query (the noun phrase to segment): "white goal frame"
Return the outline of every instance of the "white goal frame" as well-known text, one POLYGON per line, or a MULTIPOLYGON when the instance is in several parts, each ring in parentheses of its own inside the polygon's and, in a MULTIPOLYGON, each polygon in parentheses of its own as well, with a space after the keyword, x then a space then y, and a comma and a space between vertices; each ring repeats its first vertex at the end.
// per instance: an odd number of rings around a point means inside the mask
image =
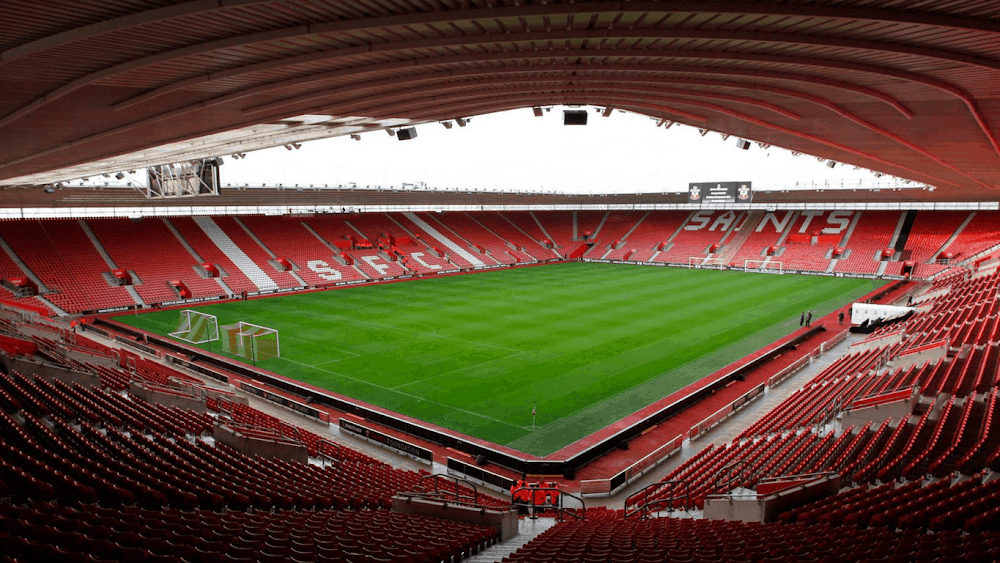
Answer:
POLYGON ((726 261, 720 258, 703 257, 689 257, 688 262, 688 268, 699 268, 717 269, 722 270, 726 265, 726 261))
POLYGON ((753 271, 757 272, 774 273, 781 275, 784 273, 782 261, 768 260, 746 259, 744 263, 744 272, 748 272, 753 271), (758 264, 755 268, 752 264, 758 264))
MULTIPOLYGON (((243 321, 237 321, 235 334, 237 338, 236 346, 238 350, 230 351, 236 355, 250 359, 255 363, 260 357, 257 343, 258 339, 267 336, 273 335, 275 343, 275 355, 268 357, 280 357, 280 347, 279 330, 243 321), (238 352, 242 350, 242 355, 238 352)), ((227 329, 227 340, 228 338, 228 330, 235 325, 228 325, 222 328, 227 329)), ((228 339, 224 344, 224 349, 230 345, 228 339)))
POLYGON ((220 340, 220 335, 218 321, 216 316, 190 309, 180 310, 181 320, 177 330, 168 334, 171 336, 180 340, 193 344, 198 344, 207 343, 220 340), (192 328, 197 319, 205 319, 208 325, 204 339, 195 339, 189 338, 192 328))

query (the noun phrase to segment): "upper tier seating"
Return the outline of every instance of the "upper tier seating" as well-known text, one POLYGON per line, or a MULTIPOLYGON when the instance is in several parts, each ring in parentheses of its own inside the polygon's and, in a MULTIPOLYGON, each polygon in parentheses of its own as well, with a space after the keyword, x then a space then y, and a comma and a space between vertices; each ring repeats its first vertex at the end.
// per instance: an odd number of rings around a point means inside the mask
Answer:
POLYGON ((785 269, 809 271, 826 271, 829 267, 834 248, 842 241, 849 228, 849 222, 853 220, 858 212, 830 211, 817 215, 800 213, 792 223, 788 236, 782 246, 781 256, 776 259, 781 261, 785 269), (833 237, 837 239, 836 243, 818 237, 813 245, 812 233, 817 233, 823 237, 833 237))
POLYGON ((657 253, 657 249, 670 238, 687 219, 690 213, 680 211, 654 211, 649 214, 625 240, 618 240, 622 243, 606 258, 612 260, 622 260, 627 253, 629 256, 628 261, 647 262, 657 253))
POLYGON ((325 217, 317 216, 303 220, 307 224, 329 244, 337 247, 338 243, 347 245, 345 251, 354 261, 353 267, 348 267, 364 273, 369 279, 378 279, 383 277, 404 275, 406 271, 397 263, 393 261, 373 244, 366 248, 350 249, 350 240, 366 240, 365 235, 354 227, 350 220, 339 217, 325 217))
POLYGON ((971 220, 962 231, 942 252, 950 252, 955 254, 959 260, 966 259, 1000 244, 1000 211, 977 211, 971 220))
POLYGON ((552 258, 553 254, 542 246, 540 240, 532 238, 523 224, 512 222, 508 214, 495 212, 472 212, 470 216, 506 241, 519 247, 521 252, 530 257, 532 261, 552 258))
MULTIPOLYGON (((537 211, 533 213, 544 227, 546 232, 551 236, 556 248, 563 256, 567 256, 583 243, 583 236, 585 232, 595 233, 605 213, 600 211, 537 211), (574 214, 576 215, 577 223, 576 237, 574 240, 573 221, 574 214)), ((597 239, 611 241, 597 233, 597 239)))
POLYGON ((135 305, 135 301, 123 287, 110 286, 101 273, 111 271, 79 224, 73 220, 23 221, 0 221, 0 234, 20 258, 42 281, 54 293, 46 294, 46 298, 65 310, 74 312, 135 305))
POLYGON ((176 217, 168 219, 187 242, 204 261, 219 266, 226 274, 222 278, 226 285, 235 293, 248 292, 256 292, 259 288, 229 258, 190 217, 176 217))
POLYGON ((467 248, 470 252, 477 255, 485 262, 490 263, 486 256, 500 264, 512 264, 532 261, 531 257, 513 248, 495 233, 486 228, 473 217, 465 213, 446 213, 437 218, 453 232, 474 246, 467 248), (484 256, 477 247, 483 248, 488 254, 484 256))
MULTIPOLYGON (((254 216, 212 218, 212 222, 262 271, 284 289, 301 285, 292 274, 272 264, 279 257, 292 261, 294 271, 307 285, 320 286, 338 282, 401 276, 408 273, 430 274, 445 270, 474 268, 477 259, 487 266, 516 264, 567 256, 584 245, 582 240, 572 240, 574 212, 531 212, 418 213, 416 217, 456 246, 440 241, 402 213, 315 216, 310 218, 254 216), (350 238, 372 242, 363 248, 342 247, 350 238), (552 237, 557 249, 545 249, 545 240, 552 237), (389 236, 405 245, 392 248, 389 236)), ((778 212, 762 217, 762 230, 745 238, 731 231, 716 256, 707 254, 710 246, 720 243, 734 222, 741 221, 744 213, 702 210, 695 213, 683 211, 576 211, 578 236, 587 231, 594 233, 597 243, 586 251, 584 257, 643 262, 653 261, 687 264, 692 257, 726 257, 737 268, 747 259, 762 259, 761 253, 787 233, 794 235, 823 231, 830 237, 846 233, 851 212, 798 212, 781 233, 776 225, 787 216, 778 212)), ((225 295, 218 281, 201 278, 198 262, 169 229, 172 224, 202 260, 219 265, 224 273, 221 281, 236 294, 259 289, 216 245, 190 217, 162 219, 91 219, 86 221, 115 264, 138 275, 137 293, 148 305, 179 299, 169 280, 181 280, 195 298, 225 295)), ((51 301, 70 312, 134 305, 132 297, 122 287, 109 287, 104 275, 111 269, 75 220, 4 222, 0 232, 18 255, 53 291, 51 301)), ((863 212, 847 244, 848 256, 836 261, 836 272, 875 274, 883 263, 875 258, 889 243, 901 212, 863 212)), ((918 259, 928 259, 968 215, 963 212, 922 211, 918 214, 907 249, 918 259)), ((774 259, 787 270, 826 271, 834 244, 827 241, 814 245, 793 236, 784 241, 774 259)), ((995 212, 978 212, 950 246, 961 249, 959 259, 993 246, 995 212)), ((22 272, 4 253, 0 253, 0 277, 18 277, 22 272)), ((942 264, 920 263, 914 273, 922 279, 952 267, 942 264)), ((886 262, 884 274, 900 274, 901 261, 886 262)))
MULTIPOLYGON (((421 226, 403 214, 397 214, 393 217, 408 230, 421 240, 428 244, 434 249, 442 253, 455 268, 470 269, 476 266, 472 262, 426 230, 421 226)), ((441 236, 474 257, 478 257, 476 253, 468 249, 461 239, 452 235, 448 228, 435 219, 432 214, 419 213, 414 215, 437 232, 441 236)), ((482 261, 491 265, 496 262, 482 261)))
POLYGON ((673 240, 669 249, 661 253, 656 257, 655 261, 688 264, 691 257, 698 257, 705 258, 710 256, 709 252, 711 245, 720 243, 730 227, 735 223, 739 223, 741 213, 729 211, 702 211, 692 216, 673 240))
POLYGON ((596 233, 596 238, 599 242, 592 247, 584 256, 588 258, 601 258, 608 250, 610 245, 619 242, 646 214, 645 212, 629 211, 611 211, 602 225, 600 231, 596 233))
MULTIPOLYGON (((554 245, 555 241, 551 239, 551 235, 540 225, 537 214, 529 211, 515 211, 502 213, 507 218, 536 241, 545 246, 545 241, 548 240, 554 245)), ((560 252, 565 249, 552 248, 547 250, 546 257, 563 256, 573 249, 560 252)))
POLYGON ((193 269, 197 262, 180 243, 161 219, 148 218, 138 222, 127 219, 91 219, 87 221, 92 230, 119 268, 135 271, 142 283, 135 288, 146 303, 151 304, 177 300, 179 296, 170 284, 168 280, 180 279, 191 291, 193 297, 208 297, 222 294, 222 288, 213 279, 204 279, 193 269))
MULTIPOLYGON (((741 218, 741 231, 734 230, 726 240, 727 247, 735 244, 739 247, 731 250, 729 264, 738 267, 745 267, 745 260, 766 260, 766 249, 776 244, 782 235, 777 222, 770 218, 778 219, 773 213, 765 213, 758 224, 753 226, 749 233, 744 233, 742 229, 751 227, 742 222, 753 216, 748 214, 745 219, 741 218), (738 236, 745 240, 741 243, 735 242, 738 236)), ((786 211, 787 214, 794 214, 794 211, 786 211)), ((781 215, 780 219, 785 219, 785 215, 781 215)), ((772 260, 782 260, 776 257, 772 260)))
POLYGON ((237 218, 231 217, 214 217, 214 221, 223 232, 260 268, 281 288, 294 288, 302 285, 287 272, 280 271, 269 263, 274 258, 255 241, 239 223, 237 218))
POLYGON ((841 272, 853 272, 873 274, 877 271, 880 264, 876 255, 887 249, 900 218, 900 212, 884 211, 863 211, 859 220, 845 247, 850 250, 850 254, 845 258, 839 259, 834 271, 841 272))
POLYGON ((969 216, 969 212, 963 211, 935 211, 931 212, 922 211, 917 213, 904 249, 910 252, 909 259, 919 264, 932 261, 937 257, 938 251, 943 245, 956 231, 969 216))
POLYGON ((356 269, 342 264, 334 258, 334 251, 325 245, 304 227, 300 217, 277 217, 247 216, 241 218, 244 224, 278 256, 290 260, 298 269, 296 273, 307 283, 316 286, 328 285, 340 281, 349 281, 363 279, 356 269))

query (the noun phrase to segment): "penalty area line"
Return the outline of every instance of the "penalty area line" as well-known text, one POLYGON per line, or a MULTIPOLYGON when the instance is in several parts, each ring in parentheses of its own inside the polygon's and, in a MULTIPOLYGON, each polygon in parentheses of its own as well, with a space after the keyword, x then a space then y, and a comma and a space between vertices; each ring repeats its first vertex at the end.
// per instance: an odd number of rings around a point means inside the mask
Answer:
POLYGON ((461 412, 491 421, 500 424, 520 429, 520 427, 516 425, 478 413, 429 399, 428 398, 387 387, 368 381, 330 370, 313 366, 295 360, 287 359, 287 361, 298 364, 304 367, 311 368, 357 382, 373 386, 386 391, 392 392, 440 406, 444 408, 461 412))

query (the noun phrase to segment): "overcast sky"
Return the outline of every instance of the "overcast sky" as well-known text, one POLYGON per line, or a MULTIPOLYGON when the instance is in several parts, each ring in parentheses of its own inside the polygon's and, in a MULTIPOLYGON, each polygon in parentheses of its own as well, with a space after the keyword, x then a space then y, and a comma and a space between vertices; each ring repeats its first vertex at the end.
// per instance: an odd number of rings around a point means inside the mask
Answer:
POLYGON ((606 119, 590 108, 587 126, 563 126, 563 108, 558 106, 537 119, 530 108, 474 117, 466 127, 447 129, 436 123, 417 126, 418 138, 402 142, 380 130, 363 134, 361 142, 342 137, 303 143, 301 150, 289 151, 282 147, 249 153, 239 162, 227 157, 222 168, 222 184, 315 185, 331 184, 390 185, 425 182, 429 187, 500 190, 539 190, 572 193, 615 193, 685 191, 689 182, 751 181, 755 189, 791 189, 829 182, 829 187, 856 187, 860 180, 871 186, 876 182, 871 172, 840 164, 832 170, 808 154, 796 157, 783 148, 738 150, 735 136, 724 141, 717 132, 702 137, 695 128, 677 125, 666 131, 647 116, 616 111, 606 119))

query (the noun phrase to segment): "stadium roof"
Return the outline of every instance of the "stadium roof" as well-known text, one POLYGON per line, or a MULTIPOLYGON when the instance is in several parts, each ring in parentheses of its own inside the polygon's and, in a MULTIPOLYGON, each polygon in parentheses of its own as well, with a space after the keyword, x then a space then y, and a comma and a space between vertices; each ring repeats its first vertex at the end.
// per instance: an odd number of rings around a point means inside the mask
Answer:
POLYGON ((0 10, 0 184, 42 184, 101 173, 230 154, 313 139, 535 106, 586 104, 618 108, 880 171, 939 187, 920 192, 925 199, 997 199, 1000 184, 1000 4, 990 0, 925 1, 863 0, 555 2, 512 0, 197 0, 178 3, 161 0, 6 0, 0 10))

